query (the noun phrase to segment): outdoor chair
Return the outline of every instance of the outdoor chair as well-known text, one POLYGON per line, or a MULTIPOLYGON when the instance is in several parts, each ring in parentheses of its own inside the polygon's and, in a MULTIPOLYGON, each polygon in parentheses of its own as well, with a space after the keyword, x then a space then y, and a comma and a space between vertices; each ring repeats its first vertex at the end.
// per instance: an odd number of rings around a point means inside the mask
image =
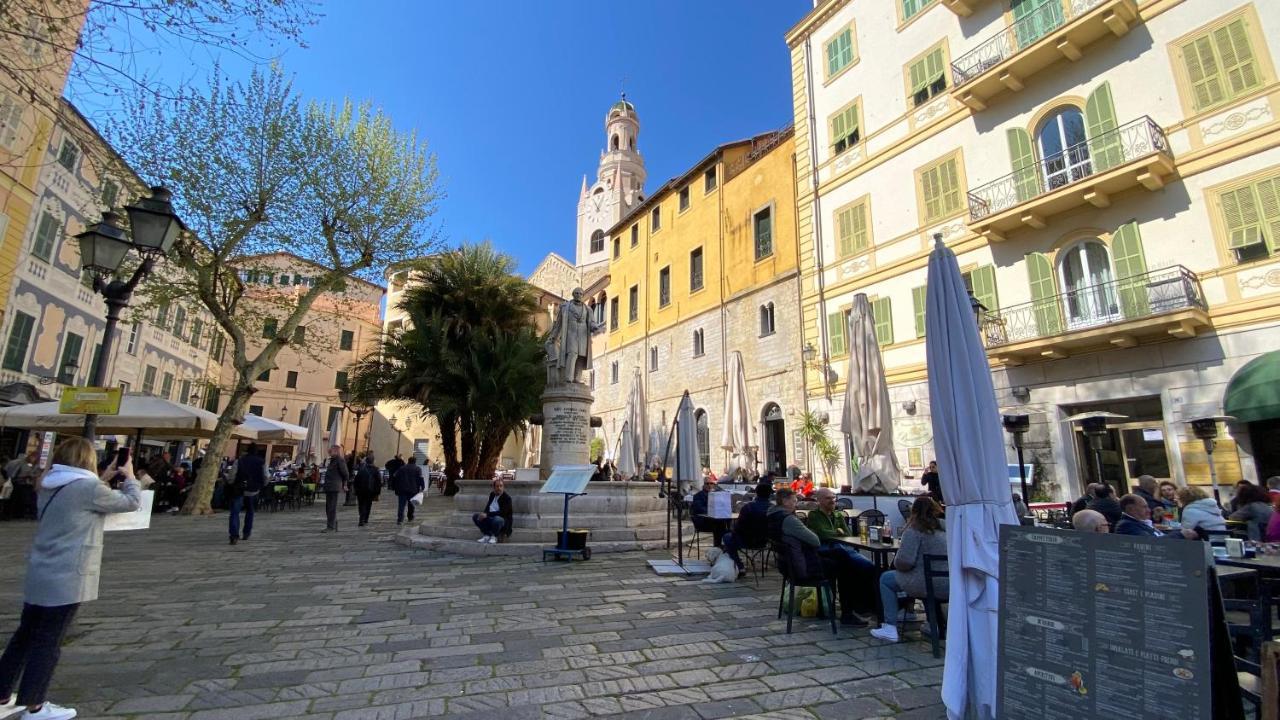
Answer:
POLYGON ((868 509, 861 512, 857 517, 859 531, 866 528, 883 526, 886 518, 883 512, 876 509, 868 509))
POLYGON ((284 509, 288 502, 288 487, 285 485, 272 485, 273 499, 272 505, 274 510, 284 509))
POLYGON ((758 583, 763 577, 769 566, 769 557, 772 552, 771 546, 767 543, 759 547, 746 547, 740 548, 739 553, 750 568, 754 583, 758 588, 758 583))
POLYGON ((316 497, 317 485, 314 483, 302 483, 303 495, 307 505, 313 505, 316 497))
POLYGON ((795 596, 797 587, 813 587, 818 594, 820 611, 824 608, 830 622, 833 635, 838 633, 835 615, 835 595, 834 584, 824 576, 805 578, 793 578, 787 553, 781 541, 770 541, 770 547, 775 559, 775 563, 783 580, 779 600, 777 618, 781 619, 785 604, 787 612, 787 634, 791 634, 794 615, 796 611, 795 596))
POLYGON ((851 498, 843 497, 839 497, 836 500, 835 508, 843 510, 850 511, 853 509, 853 503, 851 498))
POLYGON ((942 634, 945 630, 946 622, 943 607, 948 602, 947 598, 940 598, 934 584, 935 579, 948 577, 949 571, 947 564, 947 556, 942 555, 924 554, 923 559, 926 590, 925 606, 927 623, 930 630, 930 638, 933 657, 941 658, 941 648, 942 634))
POLYGON ((1271 635, 1270 619, 1271 609, 1268 595, 1271 591, 1270 584, 1264 581, 1258 599, 1224 599, 1223 604, 1226 614, 1228 632, 1232 640, 1236 671, 1242 697, 1255 707, 1255 718, 1262 718, 1261 687, 1261 657, 1263 644, 1271 635))
POLYGON ((912 506, 912 501, 905 499, 900 499, 897 504, 904 526, 909 519, 910 513, 912 506))

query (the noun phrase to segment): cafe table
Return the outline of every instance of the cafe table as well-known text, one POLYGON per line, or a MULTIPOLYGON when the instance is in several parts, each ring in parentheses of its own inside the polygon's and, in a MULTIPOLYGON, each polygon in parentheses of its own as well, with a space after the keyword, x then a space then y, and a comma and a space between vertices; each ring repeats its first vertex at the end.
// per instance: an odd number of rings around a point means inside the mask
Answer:
POLYGON ((1280 555, 1260 555, 1251 558, 1221 557, 1215 557, 1215 565, 1222 566, 1244 568, 1257 571, 1261 576, 1280 577, 1280 555))
POLYGON ((872 555, 874 563, 878 570, 882 572, 892 569, 892 560, 898 549, 898 544, 886 544, 881 542, 863 541, 857 536, 837 536, 833 540, 852 547, 858 550, 867 552, 872 555))

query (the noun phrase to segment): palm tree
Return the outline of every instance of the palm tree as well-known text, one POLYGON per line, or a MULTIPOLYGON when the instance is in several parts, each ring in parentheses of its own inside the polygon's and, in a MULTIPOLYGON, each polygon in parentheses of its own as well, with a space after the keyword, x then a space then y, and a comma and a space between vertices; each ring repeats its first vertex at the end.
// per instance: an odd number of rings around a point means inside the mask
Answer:
POLYGON ((376 350, 353 366, 351 381, 353 392, 363 397, 415 403, 423 416, 434 415, 439 426, 446 473, 446 494, 456 493, 458 477, 487 478, 495 471, 504 443, 511 434, 525 431, 527 419, 537 410, 545 381, 545 350, 532 321, 538 307, 535 289, 514 273, 515 261, 484 243, 431 257, 410 267, 414 283, 397 306, 407 315, 406 329, 385 335, 376 350))

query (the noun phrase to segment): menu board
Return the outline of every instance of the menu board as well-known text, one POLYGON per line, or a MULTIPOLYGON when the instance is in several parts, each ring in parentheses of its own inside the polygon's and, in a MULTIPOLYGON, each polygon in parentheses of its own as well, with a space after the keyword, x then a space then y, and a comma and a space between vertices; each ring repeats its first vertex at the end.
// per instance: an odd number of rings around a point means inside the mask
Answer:
POLYGON ((1079 720, 1083 718, 1176 718, 1188 720, 1213 718, 1210 666, 1209 617, 1206 544, 1201 542, 1005 525, 1001 527, 997 718, 1004 720, 1079 720))
POLYGON ((560 465, 554 467, 552 473, 538 492, 548 493, 583 494, 591 478, 598 469, 596 465, 560 465))

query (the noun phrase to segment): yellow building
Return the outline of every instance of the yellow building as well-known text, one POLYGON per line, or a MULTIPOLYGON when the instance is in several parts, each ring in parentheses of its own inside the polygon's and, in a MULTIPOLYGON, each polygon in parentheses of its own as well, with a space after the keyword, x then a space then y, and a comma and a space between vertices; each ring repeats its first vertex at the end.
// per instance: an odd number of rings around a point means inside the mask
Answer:
POLYGON ((781 472, 794 458, 791 430, 803 405, 800 373, 789 372, 800 360, 792 130, 788 128, 720 146, 676 178, 665 183, 608 230, 609 274, 587 288, 606 329, 593 359, 594 414, 603 418, 604 441, 611 447, 617 443, 627 396, 636 371, 644 384, 651 427, 643 430, 664 437, 681 395, 688 389, 695 404, 704 466, 720 471, 727 460, 719 445, 728 356, 735 351, 742 351, 763 471, 781 472))

